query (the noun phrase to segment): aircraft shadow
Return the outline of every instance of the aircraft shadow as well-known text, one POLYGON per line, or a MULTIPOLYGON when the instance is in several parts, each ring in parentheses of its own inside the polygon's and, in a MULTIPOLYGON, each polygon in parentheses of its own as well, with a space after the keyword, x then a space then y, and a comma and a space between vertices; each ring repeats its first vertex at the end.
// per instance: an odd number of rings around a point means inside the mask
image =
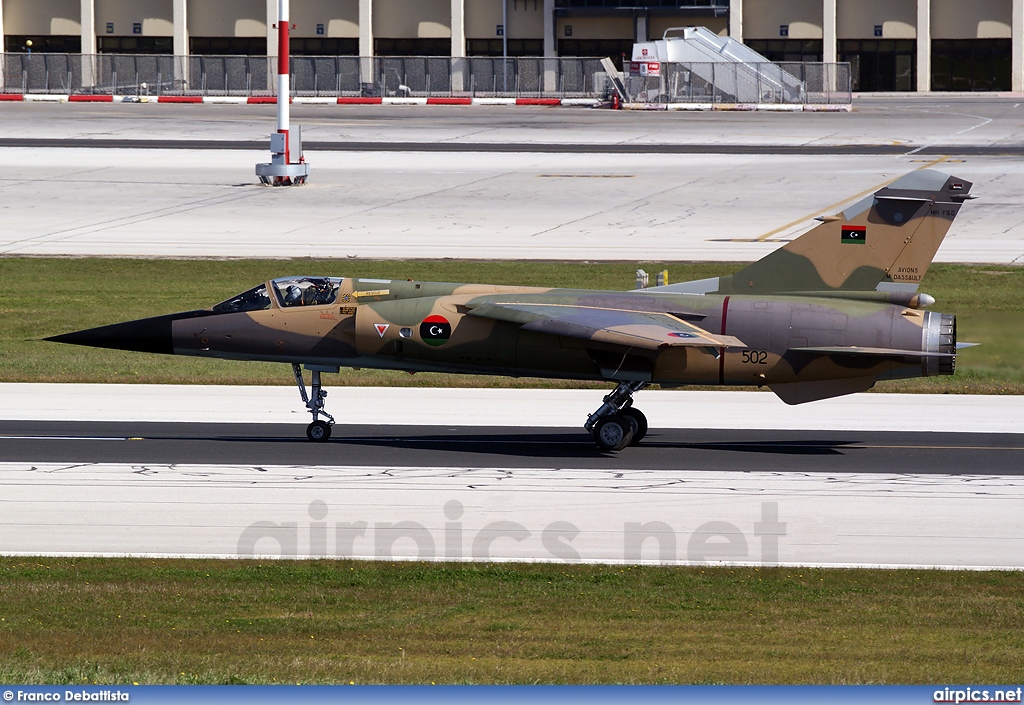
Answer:
POLYGON ((303 438, 287 437, 269 437, 221 436, 214 439, 221 442, 268 443, 284 443, 308 449, 309 453, 299 451, 300 456, 328 454, 333 456, 339 447, 360 447, 384 449, 484 455, 540 459, 617 457, 621 454, 646 454, 673 451, 698 451, 786 456, 841 456, 859 442, 846 439, 720 441, 689 442, 681 439, 677 441, 653 431, 642 443, 617 453, 600 451, 584 433, 466 434, 426 434, 375 436, 362 435, 348 436, 337 434, 324 444, 313 444, 303 438))

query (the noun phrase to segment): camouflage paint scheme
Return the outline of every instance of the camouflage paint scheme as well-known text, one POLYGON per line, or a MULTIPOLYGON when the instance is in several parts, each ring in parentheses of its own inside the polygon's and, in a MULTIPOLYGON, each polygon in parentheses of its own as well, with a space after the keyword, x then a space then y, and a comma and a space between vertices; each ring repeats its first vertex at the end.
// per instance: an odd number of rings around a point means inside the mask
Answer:
POLYGON ((344 367, 657 383, 666 387, 685 385, 767 385, 789 404, 866 390, 878 380, 954 373, 955 317, 920 310, 933 300, 916 290, 972 184, 931 170, 912 172, 737 273, 719 278, 626 292, 357 279, 334 280, 333 303, 286 306, 281 282, 327 281, 312 277, 274 280, 212 308, 77 332, 51 338, 61 342, 197 356, 297 363, 329 370, 344 367))

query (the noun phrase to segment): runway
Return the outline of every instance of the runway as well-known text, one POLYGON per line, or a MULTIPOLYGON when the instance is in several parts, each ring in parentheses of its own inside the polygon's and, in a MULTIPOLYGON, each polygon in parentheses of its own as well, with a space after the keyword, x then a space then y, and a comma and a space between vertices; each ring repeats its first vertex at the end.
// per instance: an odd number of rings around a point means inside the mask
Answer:
POLYGON ((54 385, 0 385, 6 401, 0 428, 0 553, 23 555, 111 555, 297 558, 339 556, 383 560, 508 560, 625 563, 929 567, 989 569, 1024 569, 1024 437, 1020 398, 865 394, 792 409, 768 394, 751 392, 652 392, 642 396, 653 429, 642 444, 617 453, 601 453, 572 421, 601 396, 597 390, 346 389, 346 412, 329 443, 310 444, 287 388, 158 387, 110 385, 54 385))
POLYGON ((299 440, 300 426, 229 427, 206 425, 7 423, 0 444, 0 506, 0 553, 20 555, 104 555, 299 558, 339 556, 381 560, 510 560, 623 563, 927 567, 986 569, 1021 568, 1024 551, 1024 435, 693 431, 653 431, 650 442, 615 455, 601 455, 577 430, 346 426, 344 436, 322 446, 299 440))
POLYGON ((330 442, 313 444, 305 439, 304 424, 266 424, 6 421, 0 427, 0 457, 8 461, 73 463, 302 465, 307 466, 353 465, 369 467, 473 467, 500 464, 509 468, 547 468, 700 471, 747 473, 760 471, 828 474, 850 472, 873 474, 900 473, 929 475, 977 473, 1024 477, 1024 434, 732 430, 720 429, 653 429, 642 444, 619 453, 601 453, 581 428, 557 428, 355 425, 337 426, 330 442))

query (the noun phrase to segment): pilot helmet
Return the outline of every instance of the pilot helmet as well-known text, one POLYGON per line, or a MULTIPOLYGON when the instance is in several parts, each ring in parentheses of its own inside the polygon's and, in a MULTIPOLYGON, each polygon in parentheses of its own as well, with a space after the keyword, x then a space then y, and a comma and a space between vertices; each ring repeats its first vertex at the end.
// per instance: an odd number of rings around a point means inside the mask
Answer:
POLYGON ((286 303, 291 304, 297 303, 301 301, 302 293, 300 288, 294 284, 287 287, 284 299, 286 303))

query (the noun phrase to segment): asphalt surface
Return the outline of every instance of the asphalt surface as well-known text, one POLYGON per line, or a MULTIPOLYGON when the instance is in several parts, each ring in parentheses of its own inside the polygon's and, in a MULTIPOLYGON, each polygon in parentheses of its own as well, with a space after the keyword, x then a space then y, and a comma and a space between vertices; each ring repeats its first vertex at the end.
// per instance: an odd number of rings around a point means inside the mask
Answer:
MULTIPOLYGON (((478 142, 457 143, 417 142, 331 142, 305 141, 304 146, 308 151, 351 152, 503 153, 572 154, 645 154, 831 156, 861 155, 886 156, 907 155, 908 147, 904 145, 862 144, 843 145, 715 144, 645 144, 541 143, 517 144, 478 142)), ((26 148, 157 149, 200 150, 261 150, 266 148, 266 140, 248 140, 84 139, 0 138, 0 148, 26 148)), ((913 150, 914 154, 924 156, 1024 156, 1024 145, 949 145, 944 146, 924 146, 913 150)))
POLYGON ((274 105, 222 105, 9 103, 0 105, 0 172, 5 205, 0 254, 26 256, 412 258, 698 261, 754 261, 810 227, 818 216, 830 214, 910 170, 932 167, 973 182, 978 199, 966 207, 936 258, 942 262, 1005 264, 1024 262, 1024 207, 1018 197, 1024 151, 1024 101, 1011 95, 858 98, 851 113, 667 112, 485 106, 292 106, 293 124, 301 127, 312 176, 304 189, 262 189, 254 175, 254 165, 266 159, 274 105))
POLYGON ((330 442, 319 444, 305 440, 304 426, 287 424, 204 424, 7 421, 0 425, 0 457, 5 461, 52 462, 189 464, 344 465, 420 467, 482 467, 607 469, 684 470, 728 472, 868 473, 1024 475, 1024 434, 712 430, 652 430, 642 444, 618 453, 600 453, 582 429, 419 426, 337 426, 330 442))

